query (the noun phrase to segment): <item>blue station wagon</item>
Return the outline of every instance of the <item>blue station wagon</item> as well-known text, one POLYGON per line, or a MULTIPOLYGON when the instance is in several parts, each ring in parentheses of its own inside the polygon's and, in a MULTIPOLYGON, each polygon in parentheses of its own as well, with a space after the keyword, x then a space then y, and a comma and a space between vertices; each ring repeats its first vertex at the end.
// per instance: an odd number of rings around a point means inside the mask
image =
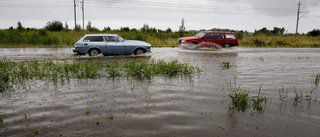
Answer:
POLYGON ((133 55, 131 54, 137 55, 142 54, 147 52, 151 52, 151 45, 148 43, 142 41, 130 40, 125 40, 118 35, 116 34, 88 34, 84 36, 78 41, 77 41, 75 45, 74 44, 73 52, 82 55, 89 54, 89 56, 95 56, 101 53, 104 55, 133 55))

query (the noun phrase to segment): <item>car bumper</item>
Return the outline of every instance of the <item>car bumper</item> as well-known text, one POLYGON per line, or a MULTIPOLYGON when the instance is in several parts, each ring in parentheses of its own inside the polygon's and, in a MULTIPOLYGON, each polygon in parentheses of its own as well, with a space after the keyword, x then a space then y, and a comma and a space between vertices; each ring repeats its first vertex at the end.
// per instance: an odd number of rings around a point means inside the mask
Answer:
POLYGON ((78 53, 78 51, 74 48, 72 49, 74 53, 78 53))

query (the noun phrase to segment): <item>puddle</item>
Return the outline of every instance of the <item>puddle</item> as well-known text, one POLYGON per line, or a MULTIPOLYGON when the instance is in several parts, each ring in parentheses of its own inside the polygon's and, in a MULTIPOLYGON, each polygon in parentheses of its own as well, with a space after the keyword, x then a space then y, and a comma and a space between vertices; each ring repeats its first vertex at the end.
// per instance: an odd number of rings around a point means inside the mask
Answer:
POLYGON ((315 84, 314 76, 320 73, 320 49, 268 48, 242 48, 236 47, 228 49, 206 50, 194 50, 178 48, 153 48, 151 54, 136 56, 100 56, 94 57, 73 55, 71 48, 15 49, 0 49, 0 57, 6 57, 15 61, 22 61, 35 59, 40 60, 44 59, 78 61, 85 61, 98 60, 103 62, 129 60, 141 60, 162 59, 166 60, 177 59, 182 62, 186 62, 192 65, 201 67, 203 72, 199 75, 168 77, 154 77, 149 80, 142 80, 124 77, 112 79, 108 78, 90 79, 72 79, 55 83, 49 80, 29 80, 30 87, 26 89, 20 89, 14 92, 7 92, 0 95, 0 113, 4 121, 0 126, 0 136, 35 136, 34 129, 39 129, 38 136, 193 136, 318 136, 320 132, 320 105, 319 86, 315 84), (254 111, 252 107, 243 112, 235 109, 230 109, 229 88, 226 83, 235 81, 232 75, 236 76, 237 84, 249 92, 251 97, 257 95, 260 86, 262 86, 261 94, 273 99, 266 104, 262 111, 254 111), (296 105, 292 104, 296 92, 306 95, 312 91, 312 100, 303 99, 296 105), (279 92, 282 88, 288 92, 286 99, 280 100, 279 92), (231 68, 222 68, 222 60, 230 60, 231 68), (111 121, 108 117, 111 112, 115 116, 111 121), (90 108, 90 114, 86 113, 86 107, 90 108), (102 123, 99 125, 95 124, 98 119, 102 123))

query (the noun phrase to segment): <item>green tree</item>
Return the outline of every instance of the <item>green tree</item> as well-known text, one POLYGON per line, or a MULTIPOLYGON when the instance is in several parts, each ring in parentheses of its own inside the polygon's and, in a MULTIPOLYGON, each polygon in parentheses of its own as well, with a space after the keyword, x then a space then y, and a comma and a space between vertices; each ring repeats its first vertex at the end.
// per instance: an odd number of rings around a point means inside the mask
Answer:
POLYGON ((129 32, 130 30, 130 28, 128 27, 121 27, 120 30, 122 32, 129 32))
POLYGON ((81 25, 77 24, 74 29, 74 31, 79 32, 77 31, 81 31, 82 27, 81 29, 81 25))
POLYGON ((103 31, 111 31, 111 28, 109 26, 106 28, 104 27, 103 31))
POLYGON ((274 28, 271 32, 276 35, 277 34, 283 35, 285 30, 285 29, 283 26, 282 28, 274 27, 274 28))
POLYGON ((18 21, 17 25, 17 29, 18 31, 22 31, 26 29, 22 26, 22 25, 20 21, 18 21))
POLYGON ((90 31, 92 29, 92 25, 90 21, 88 21, 88 23, 86 27, 86 30, 90 31))
POLYGON ((69 31, 67 30, 69 30, 69 26, 66 20, 65 25, 65 30, 69 31))
POLYGON ((149 25, 147 24, 143 24, 143 27, 139 30, 142 32, 149 32, 149 25))
POLYGON ((171 28, 167 28, 169 29, 166 29, 166 33, 171 33, 172 32, 171 28))
POLYGON ((182 18, 181 25, 180 27, 179 25, 179 36, 182 37, 183 36, 186 29, 185 25, 184 24, 184 20, 185 22, 184 18, 182 18))
POLYGON ((86 27, 87 31, 94 32, 99 31, 99 29, 94 27, 92 27, 92 25, 90 21, 88 21, 88 23, 86 27))
POLYGON ((50 22, 47 22, 47 24, 45 28, 46 30, 53 31, 62 31, 63 29, 63 23, 60 21, 54 21, 50 22))
POLYGON ((315 29, 307 33, 308 36, 314 36, 312 37, 319 36, 320 36, 320 30, 319 29, 315 29))

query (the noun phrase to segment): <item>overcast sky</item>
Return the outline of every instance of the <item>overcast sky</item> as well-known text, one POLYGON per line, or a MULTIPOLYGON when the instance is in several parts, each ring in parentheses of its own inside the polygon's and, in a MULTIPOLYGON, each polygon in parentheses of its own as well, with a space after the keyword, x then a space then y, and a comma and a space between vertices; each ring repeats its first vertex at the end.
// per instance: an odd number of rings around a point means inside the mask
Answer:
MULTIPOLYGON (((185 21, 186 30, 193 30, 217 28, 226 28, 238 30, 247 30, 251 32, 266 27, 273 30, 273 27, 284 27, 287 33, 295 33, 299 0, 160 0, 84 0, 84 9, 85 27, 89 20, 95 28, 96 27, 101 30, 105 27, 111 27, 111 29, 120 29, 120 27, 127 27, 140 29, 145 23, 154 28, 165 30, 170 27, 173 31, 178 30, 183 17, 185 21)), ((20 21, 24 27, 37 28, 43 28, 48 21, 58 20, 64 23, 67 22, 70 28, 74 28, 74 0, 0 0, 0 29, 5 29, 11 27, 17 27, 17 22, 20 21)), ((320 0, 301 0, 300 16, 304 15, 299 22, 299 33, 306 33, 314 29, 320 29, 320 0)), ((81 4, 82 0, 76 0, 76 4, 77 24, 82 25, 82 8, 81 4)))

